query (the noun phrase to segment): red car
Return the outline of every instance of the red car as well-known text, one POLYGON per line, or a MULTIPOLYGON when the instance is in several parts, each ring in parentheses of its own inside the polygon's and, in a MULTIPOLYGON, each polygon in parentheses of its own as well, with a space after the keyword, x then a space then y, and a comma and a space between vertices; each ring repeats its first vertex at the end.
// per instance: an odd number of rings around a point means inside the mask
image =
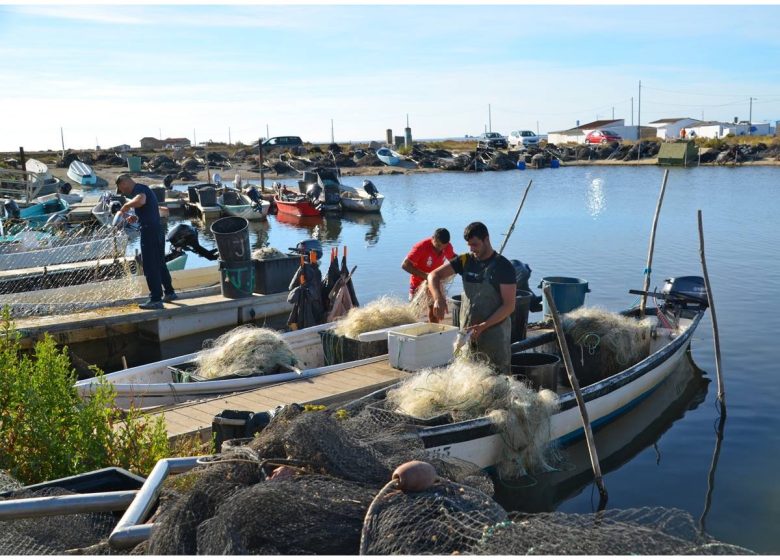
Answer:
POLYGON ((587 134, 585 138, 585 144, 604 144, 614 142, 619 142, 623 139, 619 135, 609 130, 594 130, 587 134))

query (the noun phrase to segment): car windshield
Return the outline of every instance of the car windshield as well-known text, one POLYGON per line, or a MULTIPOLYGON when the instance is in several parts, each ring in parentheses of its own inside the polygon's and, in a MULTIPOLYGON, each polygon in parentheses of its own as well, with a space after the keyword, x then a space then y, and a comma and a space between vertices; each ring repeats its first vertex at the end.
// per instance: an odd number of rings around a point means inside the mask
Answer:
POLYGON ((531 131, 522 131, 521 135, 525 137, 535 136, 535 134, 531 131))
POLYGON ((494 132, 489 132, 491 133, 487 133, 484 135, 488 138, 499 138, 500 136, 499 134, 494 132))
POLYGON ((603 133, 605 135, 616 136, 618 135, 614 132, 610 130, 604 130, 603 133))

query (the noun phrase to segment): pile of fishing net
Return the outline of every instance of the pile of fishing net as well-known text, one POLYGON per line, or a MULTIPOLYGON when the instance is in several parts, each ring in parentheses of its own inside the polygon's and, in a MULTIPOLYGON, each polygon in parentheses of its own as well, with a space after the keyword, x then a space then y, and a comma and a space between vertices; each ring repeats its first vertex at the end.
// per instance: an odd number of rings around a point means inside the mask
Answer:
POLYGON ((592 307, 582 307, 562 316, 562 328, 577 350, 572 356, 573 362, 582 361, 585 353, 592 355, 598 354, 600 371, 602 378, 615 374, 637 363, 649 355, 653 327, 657 321, 654 317, 648 317, 640 321, 623 315, 592 307))
POLYGON ((244 325, 227 332, 211 342, 207 348, 199 352, 195 360, 197 367, 195 374, 202 378, 209 379, 227 376, 245 376, 270 374, 279 372, 280 366, 288 368, 296 366, 298 360, 287 342, 275 331, 250 325, 244 325))
POLYGON ((552 391, 544 389, 538 392, 526 382, 512 377, 496 374, 488 363, 459 356, 455 361, 445 367, 424 369, 403 382, 396 388, 388 391, 385 407, 418 419, 430 419, 445 414, 453 421, 457 422, 486 416, 500 428, 505 445, 498 465, 499 473, 505 478, 514 478, 529 472, 543 472, 551 469, 550 463, 558 459, 556 450, 549 445, 551 416, 559 409, 557 395, 552 391))
POLYGON ((277 249, 272 247, 262 247, 264 248, 257 249, 252 252, 252 259, 257 260, 272 260, 277 259, 286 258, 290 256, 277 249))
POLYGON ((413 307, 407 302, 387 296, 383 296, 362 307, 354 307, 341 319, 337 322, 333 329, 334 334, 356 339, 362 333, 401 325, 414 323, 418 321, 418 316, 413 307))

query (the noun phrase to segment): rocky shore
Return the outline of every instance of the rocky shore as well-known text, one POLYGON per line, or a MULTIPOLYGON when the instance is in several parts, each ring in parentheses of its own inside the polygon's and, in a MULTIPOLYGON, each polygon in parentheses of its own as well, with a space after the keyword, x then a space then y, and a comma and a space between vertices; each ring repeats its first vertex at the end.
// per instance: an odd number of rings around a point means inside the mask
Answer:
MULTIPOLYGON (((262 174, 268 181, 296 177, 305 171, 337 165, 344 176, 458 171, 463 172, 508 170, 517 168, 518 160, 533 168, 549 167, 555 159, 561 166, 580 165, 656 165, 661 142, 644 141, 639 144, 611 144, 595 146, 564 146, 546 145, 522 151, 508 150, 475 149, 473 142, 442 142, 416 143, 403 154, 405 159, 395 166, 384 165, 376 155, 377 145, 304 145, 287 150, 275 149, 263 154, 262 174)), ((109 151, 66 151, 64 155, 51 151, 25 154, 45 162, 53 174, 66 180, 67 167, 76 159, 93 166, 98 174, 111 185, 117 174, 127 172, 127 156, 135 156, 141 159, 141 172, 135 174, 160 181, 168 175, 179 182, 206 181, 218 172, 224 180, 232 180, 237 172, 244 179, 256 179, 261 177, 260 156, 256 147, 214 145, 203 148, 181 148, 163 151, 132 150, 124 153, 109 151)), ((774 138, 766 142, 745 143, 713 142, 699 147, 700 165, 780 165, 780 144, 774 138)), ((20 168, 20 155, 7 153, 0 156, 0 167, 20 168)))

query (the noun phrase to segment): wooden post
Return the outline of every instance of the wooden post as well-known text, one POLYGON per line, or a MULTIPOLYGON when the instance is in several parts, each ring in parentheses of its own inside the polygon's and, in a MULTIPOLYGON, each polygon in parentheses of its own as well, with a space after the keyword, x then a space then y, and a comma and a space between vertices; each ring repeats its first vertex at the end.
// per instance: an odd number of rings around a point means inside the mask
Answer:
POLYGON ((709 280, 705 255, 702 213, 700 209, 698 211, 698 226, 700 246, 700 253, 702 268, 707 294, 708 303, 712 319, 712 323, 715 352, 718 389, 718 393, 717 397, 721 404, 721 413, 724 419, 726 415, 725 390, 723 382, 721 363, 721 354, 717 321, 710 281, 709 280))
POLYGON ((501 255, 514 229, 515 225, 525 201, 528 193, 532 184, 532 180, 530 180, 526 188, 520 204, 518 208, 515 216, 508 231, 505 236, 498 252, 501 255))
POLYGON ((261 138, 258 142, 259 156, 259 165, 261 185, 261 193, 264 189, 264 174, 263 167, 264 163, 263 142, 261 138))
POLYGON ((22 171, 26 171, 26 160, 25 156, 24 149, 23 147, 19 147, 20 159, 20 167, 22 171))
MULTIPOLYGON (((643 292, 649 292, 650 278, 654 248, 656 230, 661 207, 668 179, 669 169, 664 171, 661 189, 657 203, 651 231, 645 275, 643 287, 643 292)), ((644 317, 645 308, 648 296, 644 293, 641 297, 639 314, 640 319, 644 317)))
POLYGON ((603 481, 593 435, 586 407, 573 366, 560 319, 552 294, 551 286, 547 283, 543 289, 547 301, 564 362, 567 375, 576 398, 582 419, 586 442, 596 483, 603 503, 607 500, 607 491, 603 481))

